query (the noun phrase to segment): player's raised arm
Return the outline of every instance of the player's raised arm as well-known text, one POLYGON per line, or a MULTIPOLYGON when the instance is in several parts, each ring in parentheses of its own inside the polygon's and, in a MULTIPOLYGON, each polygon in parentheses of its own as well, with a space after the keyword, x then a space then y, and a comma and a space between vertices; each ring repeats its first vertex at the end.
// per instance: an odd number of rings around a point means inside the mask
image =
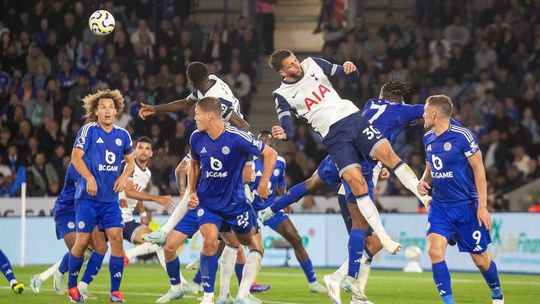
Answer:
POLYGON ((320 58, 312 58, 321 68, 327 76, 331 76, 335 77, 344 78, 351 82, 359 79, 360 74, 355 65, 351 61, 346 61, 343 65, 333 64, 324 59, 320 58))
POLYGON ((182 99, 174 101, 164 104, 157 105, 153 105, 142 103, 140 104, 141 106, 138 112, 139 117, 144 120, 148 117, 159 113, 170 112, 177 112, 185 110, 188 110, 195 104, 196 100, 189 97, 182 99))
POLYGON ((477 152, 468 158, 469 163, 473 171, 476 189, 478 194, 478 216, 479 224, 485 225, 486 229, 489 230, 492 228, 492 220, 487 208, 487 186, 485 170, 482 159, 482 155, 481 151, 477 151, 477 152))
POLYGON ((234 111, 232 111, 230 116, 228 120, 229 123, 237 128, 245 131, 249 131, 250 126, 248 122, 243 119, 239 114, 234 111))
POLYGON ((272 129, 272 135, 274 138, 286 141, 294 136, 294 131, 292 119, 291 114, 291 109, 290 105, 284 97, 279 94, 273 93, 274 97, 276 109, 280 126, 274 126, 272 129))
POLYGON ((79 174, 85 179, 87 183, 86 190, 89 195, 95 196, 98 190, 96 181, 94 177, 88 168, 83 160, 85 152, 82 148, 75 147, 72 152, 71 159, 73 165, 79 174))

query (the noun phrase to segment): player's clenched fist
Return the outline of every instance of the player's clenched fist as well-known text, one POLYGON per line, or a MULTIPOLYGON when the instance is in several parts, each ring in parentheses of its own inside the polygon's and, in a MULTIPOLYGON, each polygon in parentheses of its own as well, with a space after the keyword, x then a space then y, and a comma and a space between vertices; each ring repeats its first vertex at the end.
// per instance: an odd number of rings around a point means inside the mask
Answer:
POLYGON ((281 126, 273 126, 272 129, 272 136, 277 139, 281 140, 285 140, 287 139, 286 134, 284 130, 281 126))
POLYGON ((344 72, 347 74, 349 74, 355 72, 357 69, 355 65, 351 62, 350 61, 346 61, 343 65, 344 72))
POLYGON ((145 118, 154 114, 155 114, 155 110, 153 106, 148 104, 141 103, 140 106, 141 106, 138 112, 139 117, 144 120, 145 118))
POLYGON ((270 190, 268 186, 268 184, 259 183, 258 187, 257 188, 257 192, 261 200, 266 200, 266 199, 270 194, 270 190))
POLYGON ((97 183, 94 177, 91 177, 91 178, 87 180, 86 191, 89 195, 93 196, 97 195, 97 183))
POLYGON ((188 206, 188 207, 190 210, 194 210, 199 205, 199 201, 198 197, 196 193, 191 193, 189 197, 188 206))

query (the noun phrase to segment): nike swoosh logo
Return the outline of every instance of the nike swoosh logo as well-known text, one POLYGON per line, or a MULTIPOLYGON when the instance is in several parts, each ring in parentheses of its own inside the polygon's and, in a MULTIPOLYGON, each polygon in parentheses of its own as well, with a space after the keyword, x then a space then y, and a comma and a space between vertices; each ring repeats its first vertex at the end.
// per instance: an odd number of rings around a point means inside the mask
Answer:
POLYGON ((292 97, 293 98, 295 98, 298 93, 297 91, 292 97))

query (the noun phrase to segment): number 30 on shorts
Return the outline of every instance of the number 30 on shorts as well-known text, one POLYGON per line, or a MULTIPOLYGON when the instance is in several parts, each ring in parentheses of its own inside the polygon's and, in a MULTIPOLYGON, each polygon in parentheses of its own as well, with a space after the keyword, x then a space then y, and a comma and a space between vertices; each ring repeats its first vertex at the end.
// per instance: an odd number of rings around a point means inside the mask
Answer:
POLYGON ((246 228, 249 224, 249 211, 244 212, 246 213, 241 214, 236 217, 238 226, 243 227, 241 228, 246 228))

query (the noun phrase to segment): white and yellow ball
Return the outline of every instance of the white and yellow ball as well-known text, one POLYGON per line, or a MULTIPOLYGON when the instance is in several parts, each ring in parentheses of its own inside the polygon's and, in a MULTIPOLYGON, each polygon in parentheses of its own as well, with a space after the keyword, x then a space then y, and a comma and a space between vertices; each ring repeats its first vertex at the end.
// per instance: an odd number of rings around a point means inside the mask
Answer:
POLYGON ((115 20, 112 14, 105 10, 96 10, 90 17, 88 22, 91 30, 95 35, 102 36, 110 34, 114 30, 115 26, 115 20))

